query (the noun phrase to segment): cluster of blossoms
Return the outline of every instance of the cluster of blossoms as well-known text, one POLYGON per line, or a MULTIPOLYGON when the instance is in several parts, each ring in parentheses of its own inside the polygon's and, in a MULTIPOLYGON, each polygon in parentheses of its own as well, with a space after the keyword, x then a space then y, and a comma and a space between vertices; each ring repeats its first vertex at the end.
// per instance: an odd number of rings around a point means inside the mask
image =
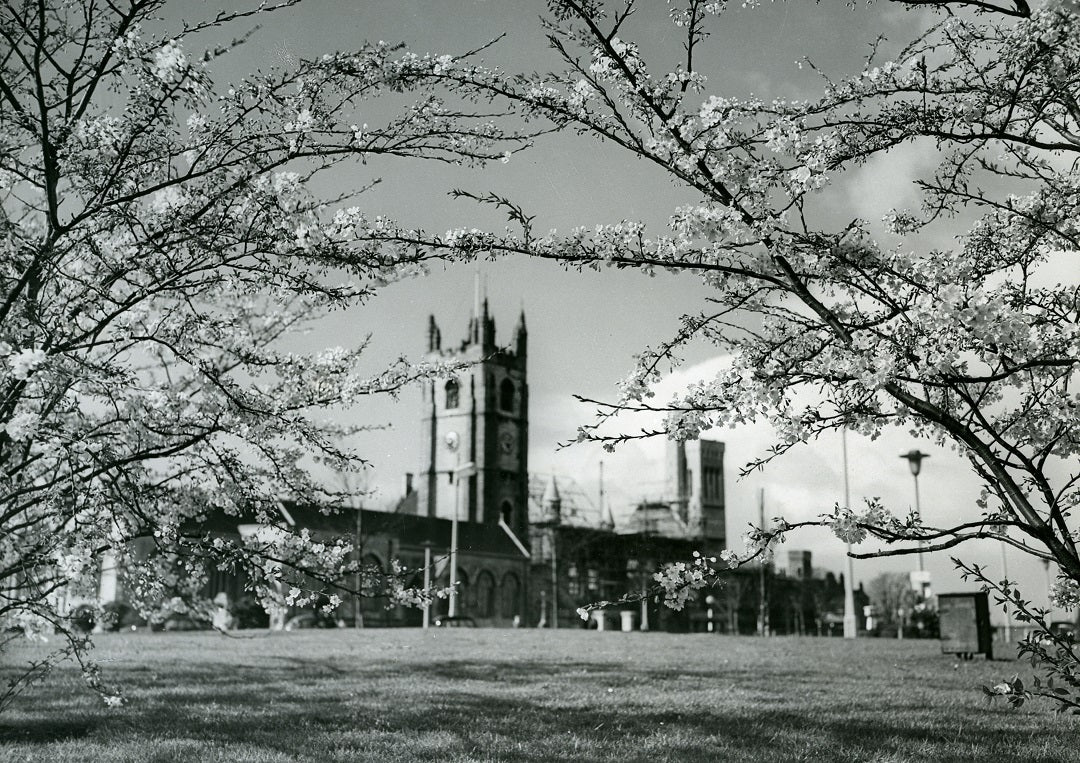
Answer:
MULTIPOLYGON (((680 28, 685 28, 696 20, 691 8, 677 4, 677 0, 666 0, 669 7, 669 15, 673 25, 680 28)), ((699 22, 701 14, 719 15, 727 6, 727 0, 712 0, 696 6, 699 22)))
MULTIPOLYGON (((749 530, 740 536, 745 548, 745 554, 741 562, 759 555, 764 561, 771 559, 776 545, 783 542, 784 536, 791 528, 790 524, 780 516, 772 519, 773 525, 768 529, 751 526, 749 530)), ((741 561, 736 557, 730 554, 723 559, 730 564, 734 561, 741 561)))
POLYGON ((1050 597, 1051 603, 1055 606, 1063 609, 1070 610, 1076 609, 1080 602, 1080 583, 1072 578, 1064 576, 1059 576, 1051 588, 1050 597))
MULTIPOLYGON (((598 79, 612 80, 624 84, 623 74, 615 60, 609 57, 603 49, 596 47, 592 52, 593 59, 588 70, 598 79)), ((632 43, 628 43, 615 36, 609 44, 619 58, 620 62, 629 68, 632 73, 644 73, 644 64, 640 57, 638 45, 632 43)))
POLYGON ((172 40, 155 52, 154 59, 151 71, 154 77, 166 84, 176 84, 184 78, 187 68, 187 60, 180 42, 176 40, 172 40))
POLYGON ((288 590, 283 603, 287 606, 296 607, 305 607, 315 602, 319 595, 317 591, 311 590, 304 590, 298 587, 294 586, 288 590))
POLYGON ((391 559, 391 574, 385 582, 385 588, 383 592, 387 598, 386 607, 391 608, 397 606, 424 607, 428 605, 435 599, 446 599, 454 589, 452 587, 432 588, 418 588, 405 586, 403 582, 407 568, 396 559, 391 559))
POLYGON ((716 241, 726 240, 735 243, 757 240, 757 234, 750 227, 740 211, 729 205, 713 204, 684 205, 676 209, 669 222, 669 226, 680 244, 687 247, 701 240, 716 241))
POLYGON ((895 527, 899 524, 897 519, 876 499, 866 499, 866 510, 859 513, 854 512, 849 508, 836 505, 831 515, 822 515, 825 523, 841 541, 853 545, 861 543, 867 538, 868 532, 867 527, 895 527))
POLYGON ((10 345, 5 342, 0 342, 0 358, 5 358, 8 368, 8 374, 13 378, 20 381, 25 381, 48 361, 48 356, 44 350, 37 348, 28 348, 17 351, 13 350, 10 345))
POLYGON ((738 553, 730 549, 724 549, 719 553, 720 560, 732 568, 738 567, 742 560, 739 556, 738 553))
POLYGON ((681 442, 697 439, 702 433, 713 426, 712 417, 705 411, 693 409, 688 409, 670 413, 666 416, 664 426, 669 439, 681 442))
POLYGON ((12 415, 4 425, 4 430, 11 439, 16 442, 30 440, 34 436, 38 429, 40 422, 40 415, 36 413, 28 411, 22 411, 12 415))
POLYGON ((663 604, 676 611, 681 610, 696 591, 716 583, 715 571, 709 565, 717 561, 716 557, 704 557, 695 550, 693 561, 688 565, 684 562, 669 563, 653 576, 663 596, 663 604))
POLYGON ((495 242, 495 236, 475 228, 469 229, 459 228, 448 230, 443 238, 443 242, 446 246, 463 253, 475 253, 490 250, 495 242))
POLYGON ((893 210, 882 217, 882 221, 887 231, 895 235, 902 235, 914 232, 921 226, 922 222, 917 216, 906 210, 893 210))

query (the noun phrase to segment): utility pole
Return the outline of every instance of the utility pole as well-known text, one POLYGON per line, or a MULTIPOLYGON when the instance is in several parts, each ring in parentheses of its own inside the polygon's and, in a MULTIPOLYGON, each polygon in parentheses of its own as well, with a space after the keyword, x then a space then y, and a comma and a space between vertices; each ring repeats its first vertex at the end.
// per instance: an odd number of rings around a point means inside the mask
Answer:
POLYGON ((453 471, 454 497, 454 510, 451 526, 451 545, 449 557, 450 575, 449 580, 450 588, 448 608, 448 616, 453 617, 457 615, 457 571, 458 531, 461 497, 461 487, 460 482, 462 477, 472 477, 476 472, 475 463, 471 461, 461 464, 461 454, 459 450, 460 438, 456 432, 449 432, 445 437, 445 443, 450 450, 455 453, 455 467, 453 471))
POLYGON ((556 552, 556 548, 557 528, 553 525, 550 529, 551 559, 551 628, 558 629, 558 572, 556 552))
MULTIPOLYGON (((457 440, 455 436, 454 441, 454 448, 456 455, 455 469, 453 473, 454 487, 454 508, 451 526, 451 544, 449 556, 449 584, 450 588, 447 615, 453 618, 457 613, 457 569, 458 529, 460 506, 460 486, 459 482, 460 452, 456 450, 457 440)), ((449 446, 450 440, 448 435, 447 442, 449 446)))
MULTIPOLYGON (((921 524, 922 518, 919 485, 919 477, 921 470, 921 462, 930 455, 923 453, 917 449, 913 449, 900 456, 908 461, 914 482, 915 504, 915 512, 921 524)), ((920 602, 925 602, 928 597, 929 585, 925 570, 923 548, 924 542, 920 539, 918 557, 918 589, 920 602)))
MULTIPOLYGON (((857 638, 857 623, 854 605, 853 588, 853 560, 851 556, 851 543, 846 543, 846 573, 844 577, 844 601, 843 632, 844 638, 857 638)), ((849 467, 846 431, 846 426, 841 430, 842 440, 844 503, 846 510, 850 511, 849 467)))
MULTIPOLYGON (((767 597, 766 570, 767 561, 763 552, 759 567, 759 603, 758 636, 770 636, 769 610, 767 597)), ((760 488, 759 493, 759 528, 764 529, 765 522, 764 517, 764 488, 760 488)))
MULTIPOLYGON (((432 544, 431 540, 425 540, 424 545, 424 586, 425 592, 429 592, 431 587, 432 544)), ((431 606, 431 602, 429 601, 424 604, 422 615, 422 626, 425 630, 430 627, 431 606)))
POLYGON ((604 508, 605 506, 604 501, 605 497, 604 488, 604 465, 603 460, 599 460, 599 501, 598 505, 601 516, 601 523, 604 518, 604 508))
POLYGON ((358 507, 356 510, 356 520, 355 524, 357 561, 356 586, 357 594, 355 598, 355 607, 354 628, 358 630, 364 628, 363 615, 361 607, 362 595, 363 556, 362 535, 362 509, 358 507))
MULTIPOLYGON (((1008 607, 1007 599, 1003 608, 1005 619, 1004 629, 1003 633, 1004 637, 1004 642, 1007 646, 1012 642, 1011 627, 1011 614, 1008 607)), ((1008 573, 1006 549, 1006 544, 1003 542, 1000 543, 1002 566, 1002 573, 1003 579, 1008 580, 1008 573)))

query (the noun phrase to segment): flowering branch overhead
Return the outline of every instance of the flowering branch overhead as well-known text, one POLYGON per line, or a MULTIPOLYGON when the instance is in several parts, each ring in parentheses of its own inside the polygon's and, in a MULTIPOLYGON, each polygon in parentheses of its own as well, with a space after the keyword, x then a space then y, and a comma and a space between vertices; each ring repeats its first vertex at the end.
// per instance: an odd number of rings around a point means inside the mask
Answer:
POLYGON ((505 128, 504 112, 471 107, 447 73, 471 65, 473 55, 418 55, 382 42, 253 74, 226 88, 215 87, 211 66, 250 36, 244 32, 198 56, 187 45, 201 33, 218 40, 225 29, 294 3, 262 4, 164 30, 160 0, 115 3, 15 1, 0 10, 0 251, 0 626, 29 634, 63 633, 92 686, 117 703, 86 656, 87 643, 74 630, 64 599, 96 599, 97 574, 106 560, 120 569, 132 601, 149 613, 164 602, 195 607, 203 582, 214 567, 244 576, 252 594, 267 602, 306 602, 317 586, 344 595, 383 596, 413 604, 432 594, 408 587, 403 569, 376 579, 365 573, 351 541, 314 538, 282 523, 278 503, 284 497, 335 509, 353 495, 324 486, 316 470, 356 471, 367 464, 346 442, 368 426, 343 423, 339 411, 373 394, 395 394, 409 383, 453 373, 454 364, 398 361, 373 372, 364 354, 365 344, 300 355, 283 349, 285 340, 329 311, 364 303, 386 284, 424 271, 427 253, 389 250, 372 239, 395 224, 355 206, 355 199, 378 180, 354 182, 356 191, 341 199, 315 196, 312 181, 377 156, 473 165, 499 160, 527 145, 532 134, 505 128), (250 537, 228 542, 212 529, 222 521, 258 527, 250 537), (388 95, 403 107, 378 122, 361 106, 388 95))
MULTIPOLYGON (((650 34, 634 40, 636 19, 657 9, 643 4, 550 0, 547 32, 563 71, 544 74, 453 72, 456 83, 532 122, 570 129, 644 160, 686 198, 660 232, 632 219, 544 234, 527 210, 495 194, 471 196, 503 207, 522 232, 434 236, 417 231, 391 233, 386 241, 431 252, 529 254, 579 270, 617 268, 698 278, 710 291, 709 305, 684 317, 677 335, 643 351, 612 402, 589 401, 598 410, 594 422, 579 428, 577 438, 610 447, 653 434, 686 441, 710 429, 765 421, 775 432, 774 448, 747 471, 834 430, 845 429, 873 438, 892 426, 962 453, 985 486, 979 504, 985 519, 933 531, 876 514, 839 514, 824 522, 843 533, 861 532, 895 544, 880 553, 909 553, 920 538, 942 549, 993 536, 1040 558, 1052 558, 1069 579, 1080 581, 1074 513, 1080 500, 1080 401, 1075 385, 1080 362, 1080 290, 1074 278, 1080 236, 1080 23, 1072 4, 1053 1, 1033 11, 1026 3, 973 0, 896 1, 921 16, 921 31, 899 46, 878 38, 858 70, 836 76, 809 64, 820 80, 815 93, 799 101, 708 93, 706 43, 733 13, 756 13, 758 4, 684 1, 667 2, 667 19, 682 37, 685 57, 674 67, 652 68, 670 52, 649 49, 650 34), (897 204, 879 220, 838 218, 835 189, 855 173, 907 146, 936 159, 936 167, 914 183, 922 203, 913 210, 897 204), (656 385, 692 342, 710 343, 730 361, 722 370, 663 401, 653 400, 656 385), (625 426, 625 418, 663 413, 663 426, 625 426)), ((882 178, 881 193, 894 191, 893 179, 882 178)), ((851 14, 877 12, 852 5, 851 14)))

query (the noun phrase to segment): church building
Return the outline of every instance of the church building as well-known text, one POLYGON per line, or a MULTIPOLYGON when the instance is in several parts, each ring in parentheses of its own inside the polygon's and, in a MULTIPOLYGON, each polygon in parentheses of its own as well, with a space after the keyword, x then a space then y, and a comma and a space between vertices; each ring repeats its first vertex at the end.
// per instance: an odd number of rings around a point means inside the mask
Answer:
MULTIPOLYGON (((453 612, 447 599, 435 602, 431 618, 452 615, 467 617, 480 626, 584 627, 576 608, 601 600, 619 600, 624 594, 648 590, 655 572, 668 562, 690 559, 694 551, 714 555, 726 546, 725 443, 705 440, 666 444, 664 495, 640 502, 618 521, 602 495, 597 506, 577 484, 578 475, 530 475, 528 468, 528 418, 527 334, 523 312, 505 344, 498 344, 495 321, 478 290, 464 340, 446 345, 434 316, 429 317, 426 340, 427 358, 454 369, 448 376, 427 381, 422 389, 419 433, 422 446, 417 472, 406 475, 406 492, 391 512, 351 508, 324 515, 319 506, 291 499, 280 502, 281 523, 320 535, 351 538, 357 554, 371 569, 389 570, 394 559, 413 575, 406 584, 423 585, 426 569, 434 586, 456 585, 453 612), (456 564, 451 575, 451 552, 456 546, 456 564)), ((702 599, 676 613, 650 600, 626 603, 593 617, 590 627, 747 632, 757 615, 759 583, 756 570, 739 570, 708 608, 702 599)), ((843 587, 812 574, 808 552, 792 552, 792 572, 769 570, 768 609, 780 631, 804 633, 822 629, 821 612, 843 587)), ((265 628, 268 615, 245 589, 243 579, 228 572, 211 570, 203 594, 207 601, 227 600, 236 624, 265 628)), ((424 614, 415 608, 387 607, 379 597, 346 600, 335 616, 342 622, 376 626, 420 626, 424 614)), ((122 601, 114 570, 102 572, 102 599, 122 601)), ((234 518, 218 516, 211 531, 241 536, 246 528, 234 518)), ((276 614, 276 628, 313 615, 294 609, 276 614)))
MULTIPOLYGON (((448 540, 454 516, 458 519, 457 571, 454 579, 460 590, 456 614, 472 617, 482 624, 505 625, 526 620, 525 605, 530 553, 528 546, 528 437, 527 336, 524 313, 519 317, 508 346, 497 344, 495 321, 478 292, 465 340, 445 347, 435 317, 430 315, 427 336, 427 359, 465 365, 451 377, 427 382, 422 391, 421 430, 422 455, 418 474, 407 477, 408 492, 396 508, 396 515, 412 515, 441 530, 448 540)), ((448 561, 449 550, 441 543, 434 556, 448 561)), ((440 582, 449 583, 449 574, 436 563, 440 582)), ((415 546, 417 541, 405 533, 400 543, 415 546)))

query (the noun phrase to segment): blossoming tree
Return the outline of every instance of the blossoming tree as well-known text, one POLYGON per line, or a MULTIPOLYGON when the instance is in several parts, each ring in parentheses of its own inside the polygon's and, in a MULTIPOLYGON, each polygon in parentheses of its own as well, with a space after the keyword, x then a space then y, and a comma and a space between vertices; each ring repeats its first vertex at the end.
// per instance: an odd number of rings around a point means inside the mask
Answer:
MULTIPOLYGON (((873 502, 864 509, 840 505, 820 518, 844 540, 857 544, 871 536, 890 545, 855 556, 949 550, 975 538, 994 538, 1059 566, 1058 602, 1076 605, 1080 573, 1075 531, 1080 423, 1076 379, 1080 338, 1076 254, 1080 229, 1080 20, 1069 6, 1053 3, 1036 11, 1021 0, 893 0, 919 17, 923 32, 899 46, 878 39, 863 66, 846 76, 823 71, 816 97, 798 101, 706 94, 706 42, 731 13, 754 13, 758 4, 671 0, 665 10, 684 41, 679 66, 651 69, 646 41, 633 42, 636 15, 658 10, 632 1, 550 0, 549 40, 566 68, 559 74, 508 76, 458 71, 446 75, 486 97, 512 102, 526 118, 566 127, 611 144, 663 172, 691 202, 672 211, 668 230, 651 234, 640 222, 625 221, 543 236, 524 209, 495 193, 473 197, 503 207, 521 231, 508 236, 457 232, 427 242, 465 254, 489 250, 527 253, 581 268, 617 267, 678 272, 699 278, 713 290, 707 309, 682 318, 682 328, 671 340, 641 353, 617 400, 601 403, 599 418, 578 435, 611 448, 634 437, 694 438, 707 428, 766 420, 776 429, 776 446, 759 465, 828 431, 844 428, 872 437, 890 425, 959 450, 982 481, 981 518, 935 528, 873 502), (937 169, 919 181, 921 208, 895 208, 881 221, 836 218, 828 193, 853 170, 906 144, 938 157, 937 169), (689 342, 708 341, 733 359, 729 368, 667 401, 655 401, 651 388, 689 342), (603 425, 618 414, 663 412, 663 430, 629 434, 603 425)), ((1042 634, 1021 647, 1068 684, 1064 691, 1039 691, 1077 709, 1077 655, 1066 641, 1042 634)), ((682 605, 685 588, 708 584, 700 558, 657 577, 672 603, 682 605)), ((794 526, 781 521, 751 533, 746 554, 726 553, 725 561, 737 565, 763 553, 794 526)), ((989 581, 977 567, 963 566, 1006 599, 1020 599, 1008 581, 989 581)), ((1024 604, 1024 614, 1048 631, 1045 614, 1024 604)), ((881 3, 849 14, 880 12, 881 3)))
MULTIPOLYGON (((61 633, 94 686, 113 704, 120 698, 102 684, 63 603, 82 596, 94 601, 103 560, 126 573, 128 592, 149 605, 172 584, 195 591, 211 565, 245 574, 254 593, 271 600, 284 585, 286 603, 310 602, 316 588, 373 594, 346 540, 319 540, 281 526, 275 503, 283 497, 335 506, 347 497, 312 477, 312 466, 348 471, 364 464, 343 442, 352 429, 332 422, 334 412, 369 394, 387 393, 442 369, 399 362, 374 374, 360 365, 361 346, 306 355, 285 351, 281 340, 324 312, 362 303, 382 285, 420 268, 418 253, 392 255, 365 241, 386 222, 368 217, 345 198, 316 198, 307 184, 345 162, 376 155, 460 163, 500 158, 521 144, 482 115, 449 107, 439 95, 451 82, 434 78, 456 59, 408 54, 382 43, 245 78, 227 89, 214 89, 210 67, 244 36, 195 56, 184 45, 191 38, 222 39, 226 26, 294 2, 261 6, 162 31, 162 0, 56 2, 17 0, 0 11, 0 632, 61 633), (232 516, 256 528, 245 538, 212 537, 202 523, 214 514, 232 516), (358 104, 394 92, 385 122, 358 125, 358 104), (138 538, 151 550, 128 559, 138 538)), ((375 592, 411 602, 426 596, 394 578, 375 592)), ((22 678, 29 680, 53 663, 47 659, 22 678)))

